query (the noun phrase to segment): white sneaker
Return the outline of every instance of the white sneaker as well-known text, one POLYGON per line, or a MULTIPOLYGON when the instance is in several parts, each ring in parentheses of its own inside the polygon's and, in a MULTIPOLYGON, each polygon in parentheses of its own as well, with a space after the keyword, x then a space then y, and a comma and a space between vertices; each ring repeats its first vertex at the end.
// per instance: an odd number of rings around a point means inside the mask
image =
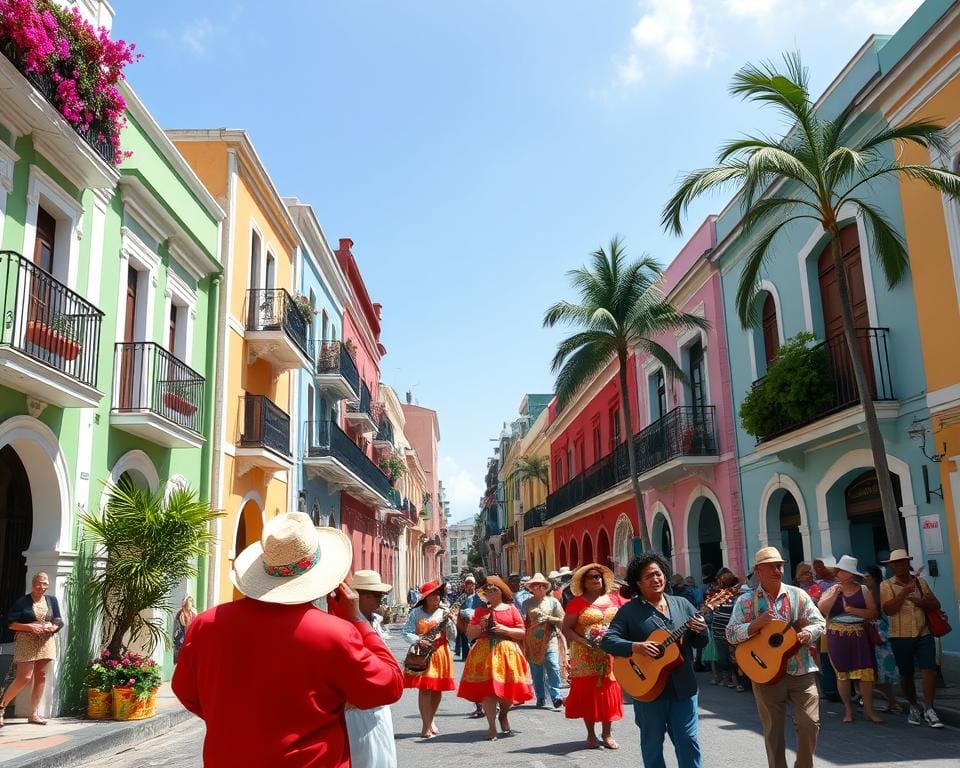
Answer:
POLYGON ((923 721, 923 713, 919 706, 915 705, 908 706, 908 724, 915 725, 921 725, 923 721))
POLYGON ((924 712, 923 719, 931 728, 942 728, 944 727, 937 714, 933 708, 927 708, 924 712))

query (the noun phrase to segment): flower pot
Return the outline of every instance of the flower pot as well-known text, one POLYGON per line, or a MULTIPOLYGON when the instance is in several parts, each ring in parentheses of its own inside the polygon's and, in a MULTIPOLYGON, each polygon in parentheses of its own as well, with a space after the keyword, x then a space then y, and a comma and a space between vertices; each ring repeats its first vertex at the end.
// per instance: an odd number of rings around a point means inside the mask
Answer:
POLYGON ((192 416, 198 407, 185 398, 174 393, 167 392, 163 394, 163 403, 168 409, 186 416, 192 416))
POLYGON ((110 718, 112 711, 112 691, 104 691, 96 689, 87 689, 87 717, 90 719, 106 719, 110 718))
POLYGON ((139 700, 132 688, 123 688, 115 687, 112 692, 113 696, 112 707, 114 720, 137 720, 146 719, 155 715, 156 711, 156 689, 152 690, 145 699, 139 700))
POLYGON ((40 321, 31 321, 27 323, 25 336, 27 341, 69 361, 76 360, 81 350, 80 344, 68 338, 40 321))

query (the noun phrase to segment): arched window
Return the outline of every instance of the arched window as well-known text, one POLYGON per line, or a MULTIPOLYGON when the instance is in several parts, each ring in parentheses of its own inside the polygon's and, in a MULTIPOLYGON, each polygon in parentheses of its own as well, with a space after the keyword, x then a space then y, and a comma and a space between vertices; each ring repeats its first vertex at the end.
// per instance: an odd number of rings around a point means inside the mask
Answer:
POLYGON ((762 331, 764 356, 767 367, 771 365, 777 354, 779 347, 779 338, 778 325, 775 301, 772 294, 768 292, 762 307, 762 331))

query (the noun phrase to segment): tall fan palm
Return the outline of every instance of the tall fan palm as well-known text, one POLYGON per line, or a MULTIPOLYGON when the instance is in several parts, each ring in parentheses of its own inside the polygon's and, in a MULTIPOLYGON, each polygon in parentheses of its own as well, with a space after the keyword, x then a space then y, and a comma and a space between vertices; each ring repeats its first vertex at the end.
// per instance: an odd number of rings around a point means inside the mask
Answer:
POLYGON ((879 485, 886 529, 891 549, 904 546, 885 450, 864 365, 858 348, 848 280, 842 263, 840 209, 850 205, 859 212, 872 236, 874 254, 890 288, 901 282, 909 267, 904 241, 879 208, 868 199, 871 182, 889 177, 917 179, 948 195, 960 197, 960 176, 928 165, 899 163, 882 152, 889 142, 911 142, 926 148, 944 149, 946 145, 941 126, 923 119, 863 133, 855 121, 853 104, 832 121, 819 117, 809 95, 808 76, 798 54, 785 54, 783 68, 771 63, 744 66, 733 78, 730 94, 775 107, 794 127, 781 141, 762 136, 750 136, 722 145, 715 166, 694 171, 685 176, 662 212, 662 226, 680 234, 682 216, 692 201, 709 190, 727 185, 739 186, 743 237, 759 233, 756 244, 747 256, 736 296, 737 313, 745 326, 756 321, 758 281, 774 239, 786 225, 805 218, 818 222, 828 236, 840 299, 843 333, 864 415, 879 485))
POLYGON ((601 248, 592 253, 590 266, 568 272, 572 286, 580 293, 580 303, 561 301, 550 307, 545 314, 544 327, 552 327, 559 324, 580 328, 577 333, 561 341, 552 362, 552 370, 557 373, 556 388, 558 407, 563 408, 613 359, 617 359, 623 433, 626 437, 630 477, 639 521, 641 542, 645 551, 651 550, 642 494, 637 477, 632 413, 628 393, 628 353, 633 348, 652 355, 676 378, 683 378, 683 373, 668 351, 652 338, 658 334, 671 329, 709 328, 709 323, 703 318, 678 311, 666 301, 657 284, 662 272, 658 263, 646 255, 635 261, 629 261, 621 241, 616 237, 611 240, 608 251, 601 248))
POLYGON ((549 487, 549 457, 542 455, 521 456, 512 470, 507 477, 514 482, 520 482, 536 480, 542 483, 545 487, 549 487))

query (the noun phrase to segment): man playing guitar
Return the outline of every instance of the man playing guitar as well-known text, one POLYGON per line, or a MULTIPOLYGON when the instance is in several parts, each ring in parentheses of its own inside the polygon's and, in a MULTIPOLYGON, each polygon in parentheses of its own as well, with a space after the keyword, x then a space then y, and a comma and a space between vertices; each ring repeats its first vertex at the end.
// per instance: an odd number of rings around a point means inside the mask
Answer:
POLYGON ((603 650, 614 656, 627 657, 637 653, 656 659, 662 652, 658 644, 647 639, 655 630, 666 629, 670 631, 689 621, 682 643, 683 663, 672 671, 661 694, 653 701, 634 700, 635 719, 640 728, 641 752, 645 768, 665 768, 663 752, 665 734, 669 732, 676 752, 679 768, 701 768, 701 754, 698 738, 698 689, 693 667, 692 649, 708 645, 707 624, 696 612, 692 604, 684 598, 665 594, 670 569, 665 559, 657 553, 647 553, 632 560, 627 571, 623 597, 639 596, 620 608, 600 643, 603 650))
POLYGON ((796 731, 797 755, 795 768, 811 768, 819 731, 819 699, 816 677, 817 667, 810 651, 810 645, 817 642, 825 631, 825 621, 812 599, 803 589, 782 583, 784 561, 776 547, 763 547, 756 554, 754 571, 760 581, 757 589, 741 596, 735 604, 726 632, 728 641, 732 646, 741 643, 758 634, 764 626, 776 619, 788 622, 798 629, 799 650, 786 663, 786 674, 770 684, 754 684, 753 690, 762 725, 769 768, 786 768, 784 728, 787 702, 792 708, 796 731))

